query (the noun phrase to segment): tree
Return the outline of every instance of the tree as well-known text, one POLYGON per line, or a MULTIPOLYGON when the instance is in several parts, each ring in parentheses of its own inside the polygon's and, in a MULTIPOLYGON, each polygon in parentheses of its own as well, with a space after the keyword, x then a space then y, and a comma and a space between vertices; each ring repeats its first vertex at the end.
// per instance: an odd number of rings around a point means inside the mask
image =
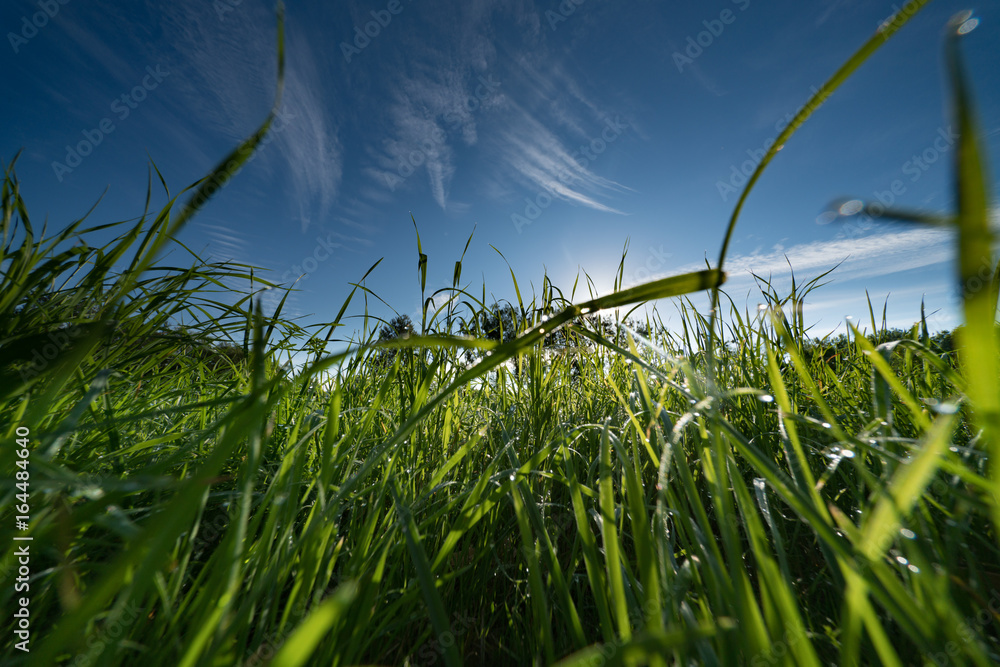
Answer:
MULTIPOLYGON (((398 314, 388 322, 380 328, 378 342, 384 342, 407 337, 413 334, 415 329, 409 316, 405 314, 398 314)), ((392 349, 380 349, 375 352, 373 362, 377 368, 384 369, 388 368, 394 361, 398 350, 392 349)))
POLYGON ((473 335, 480 335, 488 340, 492 340, 502 343, 508 342, 517 336, 523 323, 511 304, 502 305, 495 303, 491 308, 478 312, 473 319, 472 325, 467 332, 473 335))

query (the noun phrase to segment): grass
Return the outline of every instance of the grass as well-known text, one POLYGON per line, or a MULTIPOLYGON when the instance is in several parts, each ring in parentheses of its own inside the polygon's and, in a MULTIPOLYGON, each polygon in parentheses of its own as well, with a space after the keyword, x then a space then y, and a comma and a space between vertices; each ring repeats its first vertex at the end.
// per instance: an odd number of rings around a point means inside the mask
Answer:
MULTIPOLYGON (((941 222, 956 229, 964 311, 956 354, 932 343, 923 315, 905 337, 885 343, 886 331, 851 331, 834 358, 816 354, 798 307, 819 284, 820 277, 783 295, 762 283, 767 310, 741 311, 720 292, 726 249, 744 199, 773 155, 766 156, 734 211, 717 268, 620 290, 579 302, 545 279, 540 295, 517 295, 517 304, 489 305, 462 287, 460 259, 446 305, 426 310, 415 334, 377 343, 378 320, 365 313, 362 337, 336 356, 324 352, 363 285, 350 290, 334 321, 308 328, 262 309, 255 296, 225 288, 234 279, 269 288, 252 267, 164 258, 188 252, 174 236, 251 153, 268 129, 269 119, 210 174, 159 212, 125 224, 118 239, 97 249, 84 241, 109 225, 85 228, 81 219, 54 236, 34 231, 11 164, 2 191, 3 254, 0 258, 0 460, 3 470, 0 595, 5 610, 30 594, 31 653, 4 646, 3 663, 36 665, 591 664, 977 664, 1000 662, 1000 541, 997 282, 988 220, 989 185, 953 25, 946 43, 959 143, 954 162, 956 211, 941 222), (682 328, 671 332, 654 313, 639 324, 596 315, 665 297, 678 297, 682 328), (31 536, 29 592, 17 592, 16 536, 31 536), (716 307, 705 315, 684 295, 707 289, 716 307), (30 528, 15 532, 13 516, 27 499, 30 528), (512 322, 517 335, 499 335, 483 323, 512 322), (301 370, 288 363, 295 350, 310 356, 301 370), (984 262, 993 276, 975 283, 984 262)), ((872 39, 816 95, 827 95, 906 22, 903 18, 872 39)), ((923 225, 930 217, 888 210, 884 219, 923 225)), ((783 144, 816 105, 809 104, 775 145, 783 144)), ((417 241, 422 293, 428 262, 417 241)), ((15 637, 16 618, 4 615, 4 636, 15 637)))

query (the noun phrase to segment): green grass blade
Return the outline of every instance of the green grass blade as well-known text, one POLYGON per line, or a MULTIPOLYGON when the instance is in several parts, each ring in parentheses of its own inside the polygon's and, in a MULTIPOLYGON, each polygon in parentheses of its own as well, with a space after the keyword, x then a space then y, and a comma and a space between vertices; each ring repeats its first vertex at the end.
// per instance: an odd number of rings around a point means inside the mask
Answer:
MULTIPOLYGON (((400 497, 394 480, 388 487, 394 503, 398 520, 414 565, 433 628, 439 636, 444 636, 449 630, 448 616, 435 583, 435 578, 423 547, 422 540, 410 509, 404 505, 400 497)), ((455 644, 451 644, 445 648, 444 656, 446 664, 450 667, 461 665, 462 661, 455 644)))
POLYGON ((358 593, 358 585, 351 580, 340 585, 328 599, 309 614, 306 618, 291 634, 269 664, 273 667, 300 667, 307 664, 312 664, 312 656, 329 631, 345 614, 358 593))

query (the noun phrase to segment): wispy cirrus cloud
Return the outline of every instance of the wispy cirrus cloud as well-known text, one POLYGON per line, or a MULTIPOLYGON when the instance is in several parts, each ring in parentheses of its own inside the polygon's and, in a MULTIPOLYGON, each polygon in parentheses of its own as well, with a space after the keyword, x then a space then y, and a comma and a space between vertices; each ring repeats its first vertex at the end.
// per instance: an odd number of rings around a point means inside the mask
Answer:
POLYGON ((463 205, 451 199, 451 183, 465 160, 474 161, 486 181, 480 190, 508 198, 516 189, 544 190, 565 201, 605 212, 622 213, 600 200, 610 192, 628 190, 624 186, 601 177, 578 154, 575 144, 588 144, 601 133, 612 111, 563 65, 568 56, 552 53, 545 45, 546 31, 539 31, 541 12, 530 2, 484 0, 471 3, 456 14, 435 22, 432 36, 422 35, 419 41, 403 37, 404 52, 391 54, 385 69, 392 73, 390 103, 382 113, 387 129, 383 137, 366 148, 371 164, 364 170, 378 189, 394 191, 403 185, 426 184, 436 202, 443 210, 461 210, 463 205), (515 32, 535 46, 534 50, 498 53, 496 35, 499 29, 515 32))
MULTIPOLYGON (((769 251, 732 256, 727 258, 724 269, 729 275, 730 283, 753 280, 751 274, 767 277, 773 274, 787 274, 790 264, 796 273, 818 273, 832 268, 839 263, 838 275, 844 278, 861 279, 885 276, 895 273, 935 265, 952 260, 954 252, 952 232, 928 228, 918 228, 878 234, 852 239, 823 240, 783 247, 779 246, 769 251)), ((682 266, 669 272, 674 274, 705 269, 705 264, 701 262, 682 266)))
POLYGON ((195 224, 208 239, 212 242, 214 254, 220 255, 223 261, 240 261, 249 251, 250 247, 245 234, 240 234, 228 225, 210 223, 198 220, 195 224))
POLYGON ((397 83, 397 91, 389 107, 389 132, 380 145, 372 149, 377 165, 376 177, 381 177, 382 185, 395 189, 395 184, 405 180, 415 173, 422 173, 426 178, 434 199, 442 209, 447 207, 450 184, 455 171, 453 141, 452 135, 457 131, 465 145, 474 145, 477 140, 476 122, 464 109, 464 102, 468 98, 462 72, 439 70, 399 76, 397 83))
MULTIPOLYGON (((119 4, 97 0, 87 10, 56 24, 66 37, 61 48, 94 72, 89 94, 101 99, 111 92, 128 91, 142 78, 146 65, 157 65, 167 71, 170 94, 158 94, 155 101, 143 105, 143 122, 170 134, 170 143, 201 171, 260 125, 274 100, 276 39, 274 9, 269 3, 247 1, 231 5, 180 0, 173 3, 147 3, 124 10, 119 4), (139 55, 124 59, 123 51, 139 55)), ((298 19, 286 22, 286 82, 282 110, 286 121, 254 158, 253 170, 286 181, 304 231, 311 221, 329 211, 337 196, 342 178, 343 156, 337 120, 322 67, 323 59, 298 19)), ((64 93, 51 88, 50 95, 73 111, 84 106, 79 98, 68 104, 64 93)), ((86 115, 81 122, 94 122, 86 115)))
MULTIPOLYGON (((176 20, 165 22, 177 32, 171 38, 181 59, 179 66, 192 73, 186 97, 188 102, 196 107, 199 118, 205 118, 221 133, 233 140, 241 139, 261 122, 273 99, 275 38, 272 13, 269 8, 246 3, 221 16, 208 5, 195 7, 187 2, 161 10, 176 20)), ((331 107, 316 56, 304 31, 291 21, 286 27, 287 66, 281 125, 276 124, 271 141, 280 160, 270 156, 262 149, 260 163, 267 176, 283 176, 294 194, 303 233, 314 218, 327 212, 336 198, 343 174, 342 150, 335 116, 329 112, 331 107)))
MULTIPOLYGON (((89 16, 101 17, 101 23, 66 22, 64 28, 78 51, 125 87, 134 84, 131 64, 118 57, 119 49, 109 48, 110 38, 129 41, 144 57, 135 70, 154 62, 169 70, 171 96, 162 96, 162 103, 174 116, 161 118, 158 126, 169 127, 176 145, 184 148, 192 158, 213 162, 219 158, 218 152, 243 139, 259 125, 273 103, 275 80, 275 36, 273 8, 265 3, 243 2, 220 13, 212 3, 181 2, 149 5, 127 16, 109 2, 98 3, 89 16), (205 149, 205 130, 225 139, 214 150, 205 149), (160 34, 153 40, 150 29, 154 24, 160 34), (190 119, 197 119, 198 126, 190 126, 190 119)), ((303 232, 313 218, 328 211, 336 198, 342 177, 342 151, 337 124, 318 63, 319 59, 300 25, 291 19, 286 26, 286 85, 282 108, 285 121, 279 131, 273 131, 267 148, 259 149, 252 168, 270 177, 284 177, 297 205, 303 232)))
POLYGON ((513 120, 500 130, 494 143, 494 147, 509 175, 528 188, 552 193, 566 201, 604 212, 623 214, 623 212, 602 203, 596 198, 600 192, 628 190, 624 186, 599 176, 585 166, 584 159, 534 116, 518 105, 513 104, 509 116, 513 120))
MULTIPOLYGON (((819 273, 839 265, 838 276, 845 279, 868 279, 954 261, 956 232, 937 228, 918 227, 914 228, 900 228, 896 231, 876 233, 856 238, 841 237, 830 240, 822 240, 785 247, 778 245, 768 251, 729 256, 723 269, 729 274, 730 283, 752 280, 751 273, 766 277, 772 274, 787 274, 790 265, 797 272, 819 273)), ((1000 233, 1000 207, 990 211, 990 223, 995 235, 1000 233)), ((704 269, 704 262, 688 264, 671 271, 670 275, 704 269)))

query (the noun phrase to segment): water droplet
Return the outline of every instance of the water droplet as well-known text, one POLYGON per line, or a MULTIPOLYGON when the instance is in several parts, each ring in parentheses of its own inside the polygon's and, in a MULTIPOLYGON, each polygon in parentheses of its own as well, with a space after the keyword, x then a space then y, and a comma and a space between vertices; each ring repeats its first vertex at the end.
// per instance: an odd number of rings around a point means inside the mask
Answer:
POLYGON ((515 481, 516 477, 516 474, 512 473, 511 473, 509 477, 510 481, 515 481))
POLYGON ((852 450, 843 450, 842 454, 844 458, 854 458, 856 453, 852 450))
POLYGON ((540 327, 539 330, 539 332, 543 334, 545 333, 545 329, 544 327, 540 327))
POLYGON ((830 223, 836 220, 839 216, 836 211, 826 211, 817 216, 815 221, 817 225, 825 225, 830 223))
POLYGON ((951 403, 939 403, 931 407, 934 411, 940 414, 954 414, 958 412, 959 408, 957 404, 951 403))
POLYGON ((900 529, 900 533, 904 538, 909 539, 913 539, 917 536, 914 532, 905 528, 900 529))
POLYGON ((912 564, 909 564, 908 567, 909 570, 914 573, 920 573, 920 569, 916 566, 912 564))
POLYGON ((908 561, 905 557, 899 556, 896 557, 897 562, 898 562, 903 565, 907 565, 908 561))
POLYGON ((846 216, 852 216, 857 214, 863 209, 864 205, 862 201, 857 199, 850 200, 842 204, 839 209, 839 214, 846 216))
POLYGON ((774 397, 768 394, 758 396, 758 398, 761 402, 767 403, 771 403, 774 401, 774 397))
POLYGON ((957 25, 957 34, 962 35, 968 34, 976 28, 980 22, 979 18, 972 16, 972 10, 966 10, 955 15, 952 19, 952 25, 957 25))
POLYGON ((961 25, 958 29, 958 33, 963 35, 967 34, 976 28, 979 24, 980 20, 977 18, 972 18, 961 25))
POLYGON ((830 423, 824 422, 821 425, 823 428, 828 429, 832 428, 830 423))
POLYGON ((764 311, 768 310, 768 306, 765 304, 758 304, 757 309, 758 307, 758 311, 764 311))
POLYGON ((848 321, 853 321, 854 317, 849 315, 844 318, 848 321))

